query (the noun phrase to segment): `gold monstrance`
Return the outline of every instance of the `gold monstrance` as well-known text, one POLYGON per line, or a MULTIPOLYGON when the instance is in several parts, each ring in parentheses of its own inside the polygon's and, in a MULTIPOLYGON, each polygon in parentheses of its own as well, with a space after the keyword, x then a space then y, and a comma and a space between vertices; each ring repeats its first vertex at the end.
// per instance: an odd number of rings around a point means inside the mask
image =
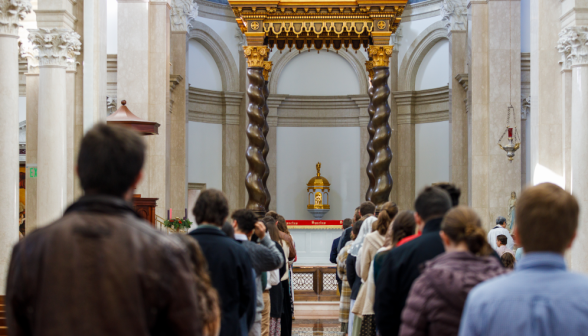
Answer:
POLYGON ((330 184, 327 179, 320 174, 321 164, 320 162, 316 164, 317 175, 310 180, 307 185, 308 198, 308 202, 307 209, 314 217, 314 219, 319 220, 330 210, 329 200, 328 197, 330 190, 330 184))

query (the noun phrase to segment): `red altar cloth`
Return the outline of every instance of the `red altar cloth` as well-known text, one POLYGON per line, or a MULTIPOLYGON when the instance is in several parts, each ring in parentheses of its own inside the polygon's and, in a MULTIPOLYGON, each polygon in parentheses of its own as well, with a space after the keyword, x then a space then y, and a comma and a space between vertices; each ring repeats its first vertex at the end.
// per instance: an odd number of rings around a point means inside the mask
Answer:
POLYGON ((289 229, 342 229, 343 220, 286 220, 289 229))

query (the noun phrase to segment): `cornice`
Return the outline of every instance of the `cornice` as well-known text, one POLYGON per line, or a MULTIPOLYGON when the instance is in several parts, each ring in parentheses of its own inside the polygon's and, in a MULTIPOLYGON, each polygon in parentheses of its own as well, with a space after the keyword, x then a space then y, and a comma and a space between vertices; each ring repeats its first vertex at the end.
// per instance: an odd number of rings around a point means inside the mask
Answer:
POLYGON ((443 0, 429 0, 407 5, 402 15, 402 22, 415 21, 437 16, 441 14, 441 8, 443 4, 443 0))
POLYGON ((198 16, 200 17, 229 22, 236 24, 236 18, 230 6, 211 2, 204 0, 196 0, 194 3, 198 5, 198 16))
POLYGON ((438 88, 416 91, 400 91, 392 92, 399 108, 397 119, 398 124, 415 124, 436 122, 449 120, 449 86, 444 86, 438 88), (405 106, 410 108, 400 108, 405 106))
POLYGON ((242 92, 232 92, 208 90, 190 87, 188 89, 188 120, 199 122, 219 124, 238 125, 240 117, 239 112, 240 107, 245 94, 242 92))
POLYGON ((521 53, 521 71, 530 71, 531 67, 531 54, 529 53, 521 53))

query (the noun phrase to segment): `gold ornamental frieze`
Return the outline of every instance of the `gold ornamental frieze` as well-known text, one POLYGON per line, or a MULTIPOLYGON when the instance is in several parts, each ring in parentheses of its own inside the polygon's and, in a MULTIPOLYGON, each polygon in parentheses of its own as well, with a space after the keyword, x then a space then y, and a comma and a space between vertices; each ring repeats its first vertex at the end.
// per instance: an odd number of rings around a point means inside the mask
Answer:
POLYGON ((370 46, 368 49, 368 54, 372 61, 372 67, 389 67, 389 59, 392 54, 393 50, 393 46, 370 46))
POLYGON ((264 67, 264 62, 266 61, 270 51, 268 47, 262 46, 243 46, 244 54, 247 59, 248 67, 264 67))

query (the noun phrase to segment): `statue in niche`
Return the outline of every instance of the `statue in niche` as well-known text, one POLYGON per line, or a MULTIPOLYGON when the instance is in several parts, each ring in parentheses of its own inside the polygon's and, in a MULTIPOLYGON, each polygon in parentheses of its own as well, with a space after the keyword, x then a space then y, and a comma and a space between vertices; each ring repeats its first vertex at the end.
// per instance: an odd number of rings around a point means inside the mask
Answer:
POLYGON ((510 219, 509 227, 509 231, 512 231, 515 221, 515 215, 516 203, 517 199, 516 198, 516 192, 511 192, 511 197, 509 200, 509 221, 510 219))
POLYGON ((322 194, 319 192, 318 191, 315 195, 315 206, 318 205, 322 205, 322 194))

